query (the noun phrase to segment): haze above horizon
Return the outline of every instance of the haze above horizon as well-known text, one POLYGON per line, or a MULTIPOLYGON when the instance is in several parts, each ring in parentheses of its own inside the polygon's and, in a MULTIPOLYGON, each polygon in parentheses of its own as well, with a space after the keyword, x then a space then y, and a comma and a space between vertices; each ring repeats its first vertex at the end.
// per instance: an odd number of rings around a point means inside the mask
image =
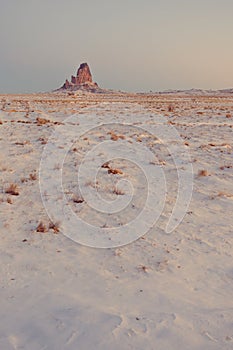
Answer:
POLYGON ((160 91, 168 89, 188 89, 192 88, 211 89, 233 88, 233 47, 232 43, 233 27, 232 15, 233 11, 233 2, 229 0, 143 0, 120 0, 116 1, 108 0, 69 0, 65 2, 61 0, 0 0, 1 9, 0 16, 0 42, 1 48, 0 71, 0 93, 10 93, 50 91, 61 86, 65 79, 76 73, 81 62, 88 62, 95 80, 100 87, 126 91, 160 91))

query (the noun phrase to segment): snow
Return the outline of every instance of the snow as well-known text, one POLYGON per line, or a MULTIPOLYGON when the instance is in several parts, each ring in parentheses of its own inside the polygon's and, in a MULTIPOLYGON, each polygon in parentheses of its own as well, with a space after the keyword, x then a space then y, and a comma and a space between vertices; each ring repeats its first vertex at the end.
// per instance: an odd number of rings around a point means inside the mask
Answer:
POLYGON ((183 349, 231 350, 233 344, 233 236, 232 203, 233 195, 232 118, 226 118, 226 114, 233 113, 233 98, 229 96, 211 96, 129 95, 119 93, 110 95, 78 94, 71 96, 63 94, 1 95, 0 128, 0 160, 1 182, 0 205, 1 304, 0 349, 50 350, 55 349, 100 349, 172 350, 183 349), (145 172, 158 177, 152 185, 152 189, 159 199, 148 213, 156 216, 156 209, 159 219, 144 232, 145 225, 150 217, 145 214, 135 227, 135 231, 130 230, 118 242, 110 241, 109 248, 94 248, 101 245, 99 240, 104 228, 110 232, 113 226, 119 230, 139 216, 146 202, 148 180, 139 165, 145 166, 145 172), (90 242, 91 247, 85 245, 85 231, 74 229, 69 223, 70 214, 64 218, 60 212, 52 212, 60 232, 48 227, 50 220, 48 215, 53 204, 58 209, 60 203, 90 226, 103 228, 94 232, 95 239, 90 242), (100 168, 97 177, 99 195, 114 208, 114 203, 122 209, 110 215, 104 203, 92 197, 93 173, 99 156, 103 160, 128 146, 125 159, 114 159, 109 162, 110 169, 119 169, 123 173, 115 174, 108 173, 108 168, 100 168), (181 217, 184 209, 187 213, 171 233, 166 228, 176 203, 179 186, 179 174, 187 174, 187 182, 182 183, 183 194, 189 194, 189 185, 193 187, 190 204, 187 196, 185 208, 179 207, 181 217), (173 140, 172 144, 182 151, 173 157, 170 146, 141 127, 140 116, 148 127, 161 124, 168 130, 173 126, 181 139, 173 140), (49 167, 41 169, 44 152, 58 130, 65 130, 67 138, 58 146, 69 148, 62 163, 56 147, 49 167), (83 177, 88 177, 83 183, 84 193, 77 186, 79 167, 85 156, 103 142, 107 142, 107 147, 97 149, 83 162, 84 168, 83 177), (104 124, 77 137, 82 127, 95 122, 94 117, 104 124), (19 196, 6 194, 6 189, 12 182, 19 187, 19 196), (86 201, 74 202, 74 194, 78 198, 88 195, 93 202, 93 208, 86 201), (56 180, 61 174, 63 193, 56 193, 56 180), (37 232, 36 228, 41 221, 46 225, 46 232, 37 232), (38 117, 50 120, 41 126, 37 121, 38 117), (41 179, 47 187, 47 193, 41 191, 41 179), (207 170, 207 176, 199 176, 199 170, 207 170), (167 107, 172 104, 174 108, 170 113, 167 107), (88 173, 88 165, 93 167, 93 172, 88 173), (117 195, 116 186, 124 194, 117 195), (113 134, 118 136, 117 140, 110 139, 113 134), (76 243, 82 237, 83 244, 76 243), (68 238, 71 231, 76 235, 68 238), (78 119, 69 120, 71 115, 78 119), (95 200, 99 205, 96 209, 95 200))

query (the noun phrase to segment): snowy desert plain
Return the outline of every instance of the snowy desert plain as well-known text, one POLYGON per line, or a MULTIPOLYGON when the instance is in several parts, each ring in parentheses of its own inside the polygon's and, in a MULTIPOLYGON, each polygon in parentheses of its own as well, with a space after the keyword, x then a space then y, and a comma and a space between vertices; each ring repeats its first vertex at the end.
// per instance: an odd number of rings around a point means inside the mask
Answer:
POLYGON ((18 95, 0 95, 0 169, 1 173, 0 194, 1 269, 0 302, 0 349, 51 350, 178 350, 233 350, 233 221, 232 212, 233 190, 233 94, 176 93, 158 94, 92 93, 78 91, 70 93, 57 93, 18 95))

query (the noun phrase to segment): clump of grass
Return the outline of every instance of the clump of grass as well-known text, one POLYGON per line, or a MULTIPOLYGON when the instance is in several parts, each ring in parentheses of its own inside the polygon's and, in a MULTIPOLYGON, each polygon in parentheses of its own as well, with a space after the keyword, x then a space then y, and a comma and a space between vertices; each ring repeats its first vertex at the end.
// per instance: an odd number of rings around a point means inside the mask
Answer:
POLYGON ((122 170, 118 169, 110 168, 108 170, 108 174, 112 174, 116 175, 117 174, 122 175, 123 174, 122 170))
POLYGON ((119 139, 125 139, 125 136, 123 135, 118 135, 113 132, 113 131, 109 131, 111 132, 107 133, 111 135, 111 140, 116 141, 119 139))
POLYGON ((229 193, 222 191, 221 191, 216 195, 219 197, 224 197, 229 198, 233 197, 233 195, 229 193))
POLYGON ((199 170, 198 175, 198 177, 202 177, 209 176, 209 174, 207 170, 201 169, 203 170, 199 170))
POLYGON ((138 268, 139 271, 144 271, 142 272, 148 273, 149 268, 147 266, 143 265, 139 265, 138 268))
POLYGON ((229 169, 233 167, 232 165, 224 165, 219 167, 221 168, 219 169, 224 170, 225 168, 228 169, 229 169))
POLYGON ((29 178, 31 179, 29 180, 35 181, 37 178, 37 174, 35 173, 30 173, 29 178))
POLYGON ((48 231, 46 225, 41 221, 38 225, 36 229, 36 232, 44 233, 48 231))
POLYGON ((47 143, 48 140, 45 138, 43 137, 41 137, 37 140, 40 141, 42 145, 44 144, 48 144, 47 143))
POLYGON ((168 106, 168 112, 174 112, 175 109, 174 105, 170 104, 168 106))
POLYGON ((100 167, 105 168, 109 169, 110 168, 109 163, 110 162, 104 162, 106 163, 102 164, 103 165, 100 167))
POLYGON ((13 204, 12 199, 9 197, 7 197, 7 203, 9 204, 13 204))
POLYGON ((50 123, 50 120, 44 118, 38 117, 37 116, 36 122, 37 120, 37 125, 40 126, 45 124, 50 123))
POLYGON ((72 199, 74 203, 78 203, 79 204, 84 202, 84 200, 81 196, 77 195, 74 195, 72 199))
POLYGON ((114 194, 119 195, 123 195, 126 193, 124 191, 116 187, 114 187, 113 192, 114 194))
POLYGON ((17 184, 12 183, 6 188, 5 193, 17 196, 19 195, 19 191, 18 186, 17 184))
POLYGON ((60 232, 59 225, 60 224, 56 223, 50 222, 49 225, 49 229, 52 229, 54 232, 56 234, 60 232))

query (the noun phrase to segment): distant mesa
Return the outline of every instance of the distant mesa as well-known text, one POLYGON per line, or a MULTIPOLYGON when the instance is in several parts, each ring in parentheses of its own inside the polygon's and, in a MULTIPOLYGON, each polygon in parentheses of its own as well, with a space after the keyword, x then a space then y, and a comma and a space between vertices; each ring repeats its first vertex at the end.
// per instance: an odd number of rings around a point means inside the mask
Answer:
POLYGON ((57 91, 65 90, 72 91, 81 90, 91 92, 101 92, 102 90, 98 85, 96 82, 93 82, 92 75, 89 67, 87 63, 82 63, 79 68, 76 76, 71 75, 71 80, 70 82, 67 78, 63 86, 57 91))

